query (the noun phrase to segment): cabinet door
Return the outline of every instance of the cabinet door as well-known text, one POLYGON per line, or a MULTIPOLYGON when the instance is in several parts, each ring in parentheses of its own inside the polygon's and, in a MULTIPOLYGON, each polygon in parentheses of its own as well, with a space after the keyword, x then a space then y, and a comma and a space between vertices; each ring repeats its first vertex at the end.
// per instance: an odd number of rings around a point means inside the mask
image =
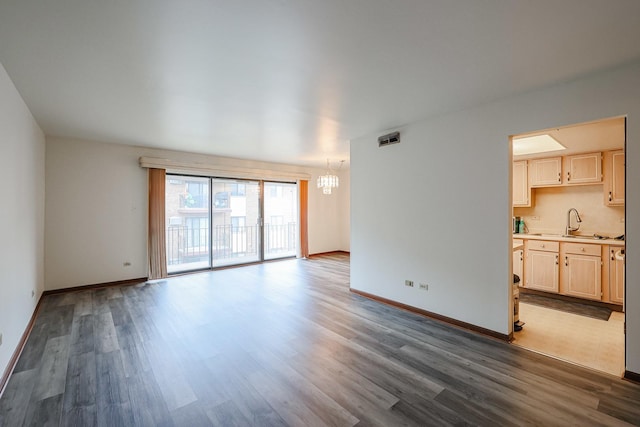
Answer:
POLYGON ((519 286, 523 286, 524 282, 523 271, 523 259, 524 251, 521 249, 513 252, 513 273, 519 276, 521 280, 519 286))
POLYGON ((527 160, 521 161, 513 162, 513 206, 526 207, 531 206, 531 190, 528 184, 528 173, 527 160))
POLYGON ((625 155, 623 150, 606 152, 604 156, 604 188, 605 204, 608 206, 623 206, 625 203, 625 155))
POLYGON ((624 269, 624 261, 616 259, 615 253, 622 248, 614 247, 610 247, 609 266, 609 288, 610 300, 612 303, 623 304, 624 300, 624 277, 623 273, 624 269))
POLYGON ((565 254, 564 258, 563 275, 561 285, 561 293, 567 295, 596 300, 601 300, 601 256, 593 256, 570 254, 565 254))
POLYGON ((566 172, 566 184, 570 185, 594 183, 602 182, 602 152, 593 153, 567 156, 564 159, 564 168, 566 172))
POLYGON ((526 262, 525 283, 523 287, 544 291, 557 293, 559 279, 558 260, 559 256, 557 252, 549 252, 533 250, 527 250, 526 262))
POLYGON ((537 159, 529 161, 529 172, 530 184, 532 187, 539 186, 547 186, 562 185, 562 157, 555 157, 553 158, 537 159))

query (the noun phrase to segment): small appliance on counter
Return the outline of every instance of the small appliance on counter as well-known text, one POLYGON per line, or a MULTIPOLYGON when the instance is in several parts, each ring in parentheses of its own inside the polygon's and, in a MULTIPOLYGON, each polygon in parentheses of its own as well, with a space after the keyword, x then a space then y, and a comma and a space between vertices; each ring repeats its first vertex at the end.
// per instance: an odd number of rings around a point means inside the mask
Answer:
POLYGON ((515 234, 522 234, 526 232, 526 226, 523 218, 515 216, 514 218, 513 216, 512 233, 515 234))

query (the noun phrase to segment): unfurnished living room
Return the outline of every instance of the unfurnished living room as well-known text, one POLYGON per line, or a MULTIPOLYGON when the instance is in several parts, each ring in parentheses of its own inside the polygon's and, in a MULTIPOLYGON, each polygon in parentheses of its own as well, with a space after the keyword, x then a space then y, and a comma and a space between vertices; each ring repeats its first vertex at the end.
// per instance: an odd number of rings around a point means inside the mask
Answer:
POLYGON ((499 0, 151 1, 0 0, 0 218, 4 228, 0 254, 0 426, 254 426, 640 425, 640 103, 640 2, 633 0, 499 0))

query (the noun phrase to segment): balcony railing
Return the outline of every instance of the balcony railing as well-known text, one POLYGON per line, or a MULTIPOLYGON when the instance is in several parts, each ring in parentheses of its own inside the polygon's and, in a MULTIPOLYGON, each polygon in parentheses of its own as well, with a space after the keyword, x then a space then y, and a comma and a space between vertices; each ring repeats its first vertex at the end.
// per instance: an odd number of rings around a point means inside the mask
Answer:
MULTIPOLYGON (((167 262, 169 272, 209 267, 209 251, 211 250, 212 257, 214 264, 225 265, 258 260, 259 249, 258 226, 244 226, 218 225, 213 228, 210 242, 210 233, 208 227, 170 226, 166 229, 167 250, 167 262)), ((274 258, 284 256, 295 256, 297 251, 297 224, 292 223, 283 225, 275 225, 265 224, 264 231, 264 240, 265 258, 274 258)))
POLYGON ((295 256, 297 253, 298 229, 296 223, 290 223, 281 225, 265 224, 264 236, 265 242, 264 246, 265 252, 265 258, 274 258, 278 256, 295 256))

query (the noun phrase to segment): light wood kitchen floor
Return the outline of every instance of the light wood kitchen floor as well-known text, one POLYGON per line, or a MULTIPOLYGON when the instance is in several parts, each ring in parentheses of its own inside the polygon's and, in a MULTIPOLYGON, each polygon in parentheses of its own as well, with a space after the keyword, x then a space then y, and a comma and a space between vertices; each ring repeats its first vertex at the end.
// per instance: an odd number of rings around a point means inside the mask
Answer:
POLYGON ((520 303, 520 320, 526 323, 522 331, 514 333, 514 344, 527 349, 621 377, 624 372, 624 313, 613 312, 608 322, 600 320, 525 303, 520 303))

